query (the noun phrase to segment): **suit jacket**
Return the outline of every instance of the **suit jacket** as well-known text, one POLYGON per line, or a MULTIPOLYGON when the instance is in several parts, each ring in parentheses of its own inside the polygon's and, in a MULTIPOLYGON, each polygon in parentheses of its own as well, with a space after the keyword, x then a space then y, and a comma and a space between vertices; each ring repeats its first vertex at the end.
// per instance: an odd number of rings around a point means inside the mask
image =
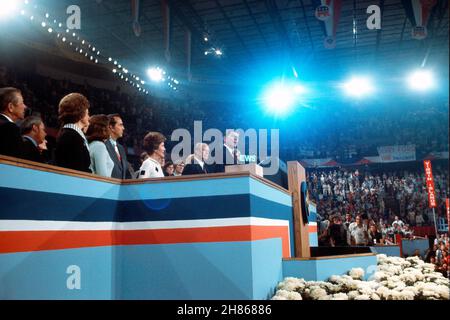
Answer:
POLYGON ((41 153, 38 147, 34 145, 32 141, 31 141, 27 138, 23 137, 23 153, 22 158, 25 159, 32 161, 44 163, 46 162, 44 157, 41 153))
POLYGON ((110 156, 114 163, 114 166, 111 177, 113 178, 124 179, 132 179, 131 174, 128 169, 128 163, 126 154, 125 150, 123 146, 116 142, 121 157, 121 161, 120 161, 114 148, 110 140, 111 139, 107 139, 105 143, 107 149, 110 156))
POLYGON ((223 147, 223 157, 222 162, 221 164, 217 163, 214 166, 214 172, 225 172, 225 166, 235 164, 233 154, 230 153, 228 149, 224 146, 223 147), (231 160, 231 164, 230 162, 231 160))
POLYGON ((90 165, 91 165, 90 155, 88 149, 84 144, 84 140, 79 133, 72 129, 68 128, 63 128, 60 133, 57 139, 55 151, 55 165, 67 168, 91 173, 90 165))
POLYGON ((0 154, 21 158, 23 153, 23 142, 22 137, 20 133, 20 129, 15 123, 11 122, 4 116, 0 114, 0 154))
POLYGON ((206 164, 203 165, 203 170, 202 168, 198 161, 194 159, 192 163, 189 163, 185 165, 182 175, 202 174, 204 174, 208 173, 206 164))

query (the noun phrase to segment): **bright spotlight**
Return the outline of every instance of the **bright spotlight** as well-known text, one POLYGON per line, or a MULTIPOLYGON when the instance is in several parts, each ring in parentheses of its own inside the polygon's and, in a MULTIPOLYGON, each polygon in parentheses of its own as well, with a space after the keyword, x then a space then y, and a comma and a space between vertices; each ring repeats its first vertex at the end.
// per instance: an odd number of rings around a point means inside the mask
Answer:
POLYGON ((433 80, 433 76, 431 72, 427 70, 418 70, 414 72, 408 77, 408 83, 411 89, 417 90, 420 91, 425 91, 434 87, 435 84, 433 80))
POLYGON ((293 92, 297 94, 302 94, 307 92, 306 88, 304 86, 297 84, 293 86, 293 92))
POLYGON ((358 97, 360 97, 371 93, 375 90, 370 79, 365 77, 353 77, 343 85, 345 91, 347 95, 358 97))
POLYGON ((220 49, 216 49, 218 50, 215 50, 215 54, 219 56, 221 56, 223 54, 221 50, 220 49))
POLYGON ((275 84, 269 88, 264 96, 264 100, 266 105, 269 112, 276 114, 286 114, 293 105, 295 101, 295 98, 291 88, 282 84, 275 84))
POLYGON ((163 71, 161 68, 157 67, 152 67, 147 70, 147 73, 151 80, 157 82, 159 82, 163 80, 163 71))

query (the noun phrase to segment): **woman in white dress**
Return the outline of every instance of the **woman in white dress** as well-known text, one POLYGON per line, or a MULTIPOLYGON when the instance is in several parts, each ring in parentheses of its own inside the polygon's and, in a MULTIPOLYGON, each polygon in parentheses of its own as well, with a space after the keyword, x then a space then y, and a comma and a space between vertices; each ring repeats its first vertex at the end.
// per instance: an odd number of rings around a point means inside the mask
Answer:
POLYGON ((164 177, 164 173, 161 165, 164 159, 166 149, 165 148, 164 143, 166 139, 161 133, 157 132, 149 132, 144 138, 143 147, 149 156, 142 164, 139 171, 139 178, 153 178, 164 177))
POLYGON ((86 133, 89 144, 89 151, 91 159, 91 169, 93 173, 99 175, 107 177, 111 177, 112 171, 114 166, 114 162, 110 157, 104 142, 109 138, 110 134, 108 125, 109 121, 108 117, 102 114, 100 115, 95 115, 90 118, 90 123, 86 133))

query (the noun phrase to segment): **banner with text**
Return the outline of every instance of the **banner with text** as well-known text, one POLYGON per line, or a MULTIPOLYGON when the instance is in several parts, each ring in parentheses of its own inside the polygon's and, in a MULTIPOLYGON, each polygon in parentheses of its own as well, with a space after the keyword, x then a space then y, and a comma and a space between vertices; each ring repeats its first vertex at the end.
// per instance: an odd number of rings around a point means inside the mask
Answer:
POLYGON ((381 162, 386 163, 392 162, 409 161, 416 161, 416 152, 415 145, 396 145, 394 146, 382 146, 377 148, 378 152, 381 162))
POLYGON ((434 208, 436 207, 436 203, 434 183, 432 172, 432 168, 431 161, 427 160, 424 160, 424 165, 426 181, 427 190, 428 194, 429 206, 430 208, 434 208))

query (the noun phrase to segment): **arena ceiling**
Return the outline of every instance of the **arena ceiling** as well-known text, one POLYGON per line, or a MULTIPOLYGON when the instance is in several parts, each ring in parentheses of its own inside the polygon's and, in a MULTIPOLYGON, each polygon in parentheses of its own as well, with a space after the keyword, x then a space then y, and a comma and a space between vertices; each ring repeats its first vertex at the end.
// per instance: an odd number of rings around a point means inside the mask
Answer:
POLYGON ((325 31, 324 24, 315 17, 316 4, 311 0, 169 0, 171 15, 171 63, 164 62, 164 42, 162 5, 160 0, 140 0, 140 19, 141 33, 139 37, 133 33, 131 0, 62 0, 58 1, 42 0, 37 2, 47 7, 52 14, 61 18, 67 17, 65 10, 69 5, 76 4, 81 8, 81 34, 108 55, 118 60, 135 72, 154 63, 166 64, 173 72, 182 75, 186 73, 186 53, 185 36, 187 27, 192 33, 192 59, 191 68, 193 76, 207 78, 237 76, 246 72, 257 62, 264 63, 266 59, 284 54, 293 65, 313 64, 334 68, 357 64, 385 67, 405 61, 418 65, 424 62, 438 65, 448 72, 448 49, 449 24, 448 1, 439 1, 430 14, 427 39, 417 41, 411 37, 412 24, 407 18, 401 0, 374 0, 362 1, 344 0, 336 36, 336 45, 334 49, 325 49, 324 44, 325 31), (366 21, 369 16, 366 12, 367 7, 373 4, 380 5, 382 16, 382 26, 380 30, 369 30, 366 26, 366 21), (224 54, 220 58, 203 54, 212 45, 220 48, 224 54), (203 40, 205 32, 209 33, 209 42, 203 40))

